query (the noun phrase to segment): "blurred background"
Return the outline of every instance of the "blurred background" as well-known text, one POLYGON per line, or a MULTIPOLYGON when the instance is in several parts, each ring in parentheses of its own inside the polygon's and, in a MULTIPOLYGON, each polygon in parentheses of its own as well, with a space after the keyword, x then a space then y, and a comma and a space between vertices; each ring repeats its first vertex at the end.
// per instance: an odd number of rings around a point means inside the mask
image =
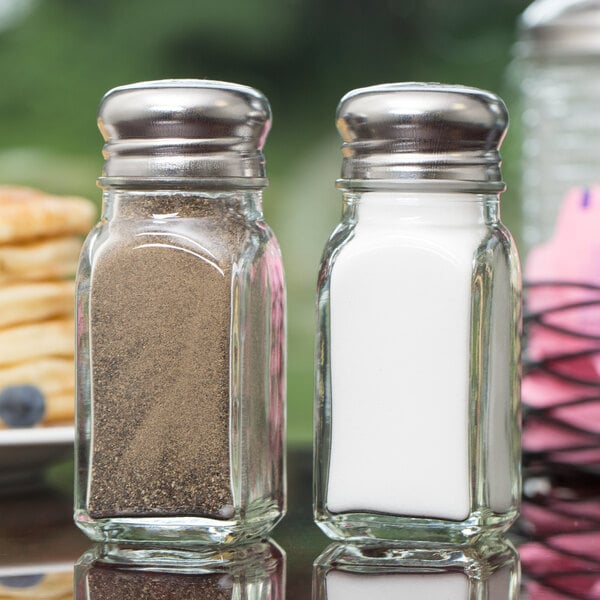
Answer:
POLYGON ((391 81, 434 81, 472 85, 501 94, 514 116, 503 150, 504 174, 508 189, 503 198, 503 219, 519 240, 518 164, 519 130, 516 87, 509 76, 517 18, 527 5, 525 0, 233 0, 171 0, 162 3, 143 0, 0 0, 0 183, 32 185, 55 193, 84 195, 100 205, 100 191, 94 186, 102 165, 102 140, 96 126, 96 109, 103 94, 112 87, 142 80, 181 77, 227 80, 254 86, 266 94, 272 105, 275 123, 266 145, 267 169, 271 184, 264 194, 265 215, 281 242, 286 267, 289 301, 288 433, 291 446, 309 445, 312 433, 314 294, 321 250, 340 216, 341 197, 334 187, 341 161, 334 117, 337 102, 349 89, 391 81))

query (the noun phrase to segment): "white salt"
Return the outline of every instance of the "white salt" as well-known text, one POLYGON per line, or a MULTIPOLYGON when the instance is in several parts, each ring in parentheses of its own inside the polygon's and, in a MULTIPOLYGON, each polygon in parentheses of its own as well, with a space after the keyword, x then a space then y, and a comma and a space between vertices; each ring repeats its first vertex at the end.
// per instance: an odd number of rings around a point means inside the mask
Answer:
POLYGON ((481 597, 490 600, 510 600, 518 597, 518 582, 515 578, 515 565, 506 565, 479 581, 470 581, 464 573, 457 572, 403 573, 383 573, 363 574, 333 570, 326 574, 326 600, 364 600, 365 598, 392 599, 414 598, 432 600, 468 600, 475 597, 481 597))
POLYGON ((359 218, 351 240, 342 248, 333 267, 330 291, 332 416, 331 451, 326 505, 330 512, 378 512, 400 515, 461 520, 468 518, 471 502, 469 455, 469 377, 472 273, 475 254, 486 233, 482 204, 471 195, 406 194, 364 193, 358 209, 359 218))
POLYGON ((327 600, 363 600, 368 597, 389 599, 396 598, 422 598, 430 600, 440 599, 449 600, 469 600, 469 582, 466 576, 462 573, 414 574, 377 574, 369 575, 331 571, 326 575, 327 600))

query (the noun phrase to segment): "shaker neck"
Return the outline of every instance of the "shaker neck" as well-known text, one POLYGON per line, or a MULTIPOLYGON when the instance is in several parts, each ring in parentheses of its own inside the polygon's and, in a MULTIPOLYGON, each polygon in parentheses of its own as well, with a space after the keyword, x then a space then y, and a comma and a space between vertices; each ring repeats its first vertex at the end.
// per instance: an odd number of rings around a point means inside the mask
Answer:
POLYGON ((212 216, 222 215, 226 213, 250 220, 262 219, 262 190, 229 190, 225 191, 177 189, 137 190, 108 187, 103 190, 102 218, 108 220, 114 219, 143 218, 161 219, 212 216))
POLYGON ((415 226, 435 225, 453 227, 451 226, 489 225, 499 222, 500 212, 499 193, 482 194, 478 193, 424 193, 385 191, 369 191, 357 192, 343 191, 343 215, 345 219, 355 220, 364 223, 372 222, 383 223, 390 223, 396 226, 406 225, 415 226))

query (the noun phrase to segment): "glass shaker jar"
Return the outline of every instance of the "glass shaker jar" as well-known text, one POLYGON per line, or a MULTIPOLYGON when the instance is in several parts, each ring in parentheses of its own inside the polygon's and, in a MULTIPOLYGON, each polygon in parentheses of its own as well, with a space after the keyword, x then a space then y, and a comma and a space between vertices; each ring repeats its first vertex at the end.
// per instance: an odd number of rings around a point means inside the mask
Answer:
POLYGON ((600 268, 598 260, 600 248, 600 61, 600 0, 537 0, 526 9, 520 23, 517 66, 523 107, 523 227, 526 256, 524 263, 526 340, 522 399, 525 412, 523 437, 524 463, 531 475, 551 471, 568 477, 600 475, 600 268))
POLYGON ((262 147, 272 119, 266 97, 249 87, 214 81, 166 80, 119 87, 107 93, 99 108, 99 126, 105 139, 102 219, 89 235, 81 257, 77 285, 77 430, 75 523, 94 540, 109 542, 195 543, 224 544, 264 535, 279 521, 285 509, 284 487, 285 297, 281 256, 277 240, 264 220, 261 206, 262 190, 266 184, 262 147))
POLYGON ((517 515, 520 494, 519 375, 520 285, 519 262, 511 236, 500 221, 499 194, 503 189, 498 149, 507 129, 507 111, 502 101, 488 92, 457 86, 409 83, 383 85, 352 91, 342 99, 337 112, 337 127, 343 139, 342 178, 337 182, 343 193, 343 218, 326 247, 319 277, 316 383, 315 521, 332 539, 361 541, 386 540, 420 543, 465 543, 508 528, 517 515))

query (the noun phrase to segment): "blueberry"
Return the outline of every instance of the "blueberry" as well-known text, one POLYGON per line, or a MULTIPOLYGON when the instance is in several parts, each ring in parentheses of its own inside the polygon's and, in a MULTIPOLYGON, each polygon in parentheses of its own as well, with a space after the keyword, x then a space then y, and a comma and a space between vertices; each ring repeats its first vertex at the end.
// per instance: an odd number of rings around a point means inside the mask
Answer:
POLYGON ((45 412, 45 399, 43 394, 36 386, 28 385, 17 385, 4 388, 0 393, 0 418, 9 427, 30 427, 38 423, 43 419, 45 412))
POLYGON ((43 578, 45 574, 30 574, 32 575, 10 576, 0 577, 0 583, 6 587, 11 588, 25 588, 32 587, 38 584, 43 578))

